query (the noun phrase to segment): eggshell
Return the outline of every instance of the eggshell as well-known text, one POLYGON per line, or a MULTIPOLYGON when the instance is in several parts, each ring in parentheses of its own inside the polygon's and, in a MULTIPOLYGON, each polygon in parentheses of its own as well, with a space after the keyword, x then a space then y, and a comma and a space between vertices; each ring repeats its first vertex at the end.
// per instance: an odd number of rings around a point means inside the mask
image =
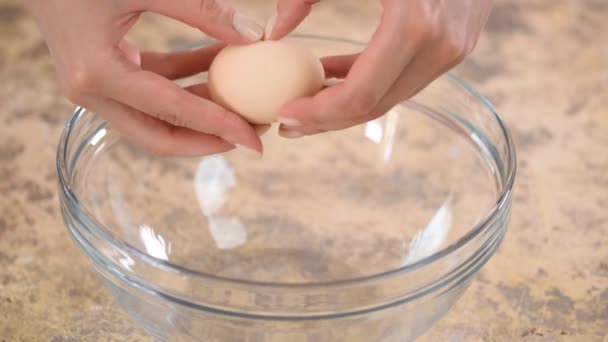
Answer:
POLYGON ((239 114, 252 123, 265 124, 274 122, 282 106, 298 98, 315 95, 321 88, 324 78, 324 73, 322 65, 319 60, 310 49, 294 42, 282 41, 263 41, 252 44, 226 47, 217 55, 209 69, 208 80, 211 99, 223 107, 239 114))

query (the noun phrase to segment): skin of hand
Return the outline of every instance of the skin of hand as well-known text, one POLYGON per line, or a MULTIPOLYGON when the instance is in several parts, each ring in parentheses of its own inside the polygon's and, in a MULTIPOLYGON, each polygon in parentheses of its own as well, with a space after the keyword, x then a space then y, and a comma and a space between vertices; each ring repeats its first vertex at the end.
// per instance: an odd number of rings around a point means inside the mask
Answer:
MULTIPOLYGON (((297 100, 283 107, 279 115, 280 132, 283 137, 292 138, 346 128, 377 118, 402 101, 414 96, 434 80, 461 62, 474 48, 492 8, 492 0, 382 0, 383 12, 380 23, 366 48, 360 53, 354 55, 330 56, 322 59, 327 77, 344 78, 344 81, 323 90, 314 96, 297 100)), ((267 39, 280 39, 294 29, 310 12, 312 6, 320 0, 279 0, 276 13, 268 22, 265 34, 267 39)))
POLYGON ((59 81, 66 96, 69 100, 90 110, 105 119, 126 138, 159 156, 193 156, 213 154, 241 146, 262 154, 262 145, 255 128, 239 116, 208 100, 208 92, 206 84, 199 84, 183 89, 171 80, 193 75, 206 70, 222 46, 217 45, 190 51, 169 53, 141 52, 125 40, 124 36, 144 12, 152 12, 167 16, 199 29, 205 33, 225 43, 242 44, 260 40, 264 33, 263 27, 250 18, 243 15, 221 0, 26 0, 26 4, 40 27, 55 63, 59 81))

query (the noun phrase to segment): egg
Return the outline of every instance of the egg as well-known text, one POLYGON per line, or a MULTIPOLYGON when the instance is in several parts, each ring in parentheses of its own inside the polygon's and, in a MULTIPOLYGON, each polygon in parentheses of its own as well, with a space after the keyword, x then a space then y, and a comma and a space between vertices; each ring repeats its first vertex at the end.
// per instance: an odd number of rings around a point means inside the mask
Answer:
POLYGON ((208 83, 211 100, 227 109, 240 115, 252 123, 259 124, 267 124, 275 122, 281 108, 286 104, 296 99, 314 95, 322 88, 324 77, 324 72, 322 64, 312 51, 305 46, 289 41, 263 41, 247 45, 239 45, 227 46, 216 56, 208 71, 208 83))

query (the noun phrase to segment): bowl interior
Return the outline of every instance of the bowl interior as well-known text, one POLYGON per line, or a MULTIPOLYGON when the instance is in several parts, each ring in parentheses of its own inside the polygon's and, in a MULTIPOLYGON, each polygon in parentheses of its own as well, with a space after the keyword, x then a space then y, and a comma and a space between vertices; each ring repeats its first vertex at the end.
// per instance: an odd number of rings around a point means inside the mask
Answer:
MULTIPOLYGON (((347 130, 291 140, 278 137, 276 127, 264 136, 265 154, 261 160, 240 151, 198 158, 184 159, 156 158, 127 142, 92 113, 82 114, 68 142, 77 153, 71 174, 71 185, 81 205, 104 230, 144 253, 194 271, 240 280, 281 283, 320 283, 374 275, 408 265, 448 247, 471 231, 495 205, 501 189, 496 160, 489 157, 487 142, 475 133, 476 127, 463 125, 459 114, 443 108, 457 105, 463 112, 481 105, 452 79, 444 77, 434 87, 459 90, 441 97, 433 96, 401 103, 381 118, 347 130)), ((319 55, 350 53, 361 49, 357 44, 301 37, 300 42, 312 46, 319 55)))

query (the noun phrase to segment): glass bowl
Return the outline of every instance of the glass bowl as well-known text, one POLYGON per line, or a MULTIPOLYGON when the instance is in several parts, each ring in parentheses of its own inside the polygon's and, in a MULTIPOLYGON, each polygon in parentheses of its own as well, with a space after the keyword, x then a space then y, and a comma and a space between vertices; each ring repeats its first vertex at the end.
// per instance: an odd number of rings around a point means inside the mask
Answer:
MULTIPOLYGON (((264 135, 265 155, 261 160, 239 151, 199 158, 179 159, 157 158, 125 141, 92 112, 77 107, 59 143, 57 159, 61 208, 67 228, 117 302, 153 336, 163 341, 402 341, 419 336, 447 312, 500 244, 508 225, 516 163, 512 140, 492 106, 466 83, 447 74, 412 99, 399 104, 381 118, 347 130, 293 140, 281 139, 274 130, 264 135)), ((361 44, 336 38, 302 36, 290 38, 312 47, 320 55, 353 53, 361 49, 361 44)))

